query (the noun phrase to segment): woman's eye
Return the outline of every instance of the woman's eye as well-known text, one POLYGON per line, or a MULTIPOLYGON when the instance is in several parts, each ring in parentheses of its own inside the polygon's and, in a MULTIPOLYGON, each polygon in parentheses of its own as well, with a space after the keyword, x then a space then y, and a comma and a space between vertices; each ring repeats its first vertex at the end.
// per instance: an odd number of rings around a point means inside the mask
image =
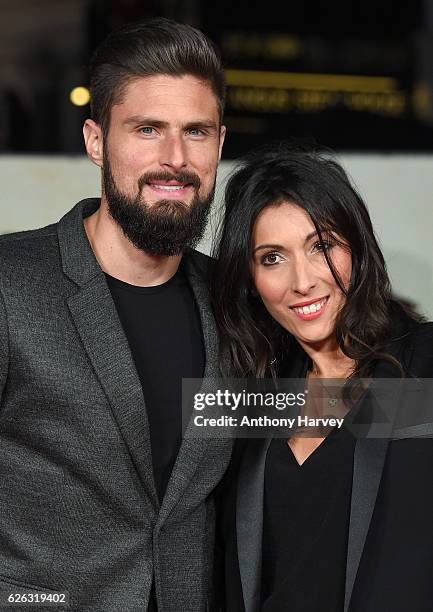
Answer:
POLYGON ((333 244, 332 242, 325 240, 321 241, 317 241, 313 246, 313 251, 318 252, 322 252, 330 250, 332 248, 333 244))
POLYGON ((261 258, 261 262, 263 265, 270 266, 277 264, 281 261, 281 256, 277 253, 268 253, 261 258))

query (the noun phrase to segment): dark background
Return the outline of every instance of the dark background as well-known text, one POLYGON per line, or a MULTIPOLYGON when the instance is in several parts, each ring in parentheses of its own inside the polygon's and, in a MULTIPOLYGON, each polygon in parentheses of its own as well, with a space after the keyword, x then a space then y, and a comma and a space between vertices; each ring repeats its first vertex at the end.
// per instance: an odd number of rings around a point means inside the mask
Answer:
POLYGON ((228 98, 225 121, 229 129, 223 156, 230 159, 265 141, 292 136, 313 138, 320 143, 340 151, 429 151, 433 149, 433 0, 417 0, 401 4, 391 0, 338 0, 325 2, 222 0, 218 3, 168 0, 162 2, 137 0, 0 0, 0 152, 83 153, 81 126, 89 111, 88 105, 81 107, 72 104, 68 95, 75 86, 87 85, 87 62, 93 50, 108 32, 126 22, 153 16, 166 16, 197 26, 207 33, 221 48, 228 81, 228 98))

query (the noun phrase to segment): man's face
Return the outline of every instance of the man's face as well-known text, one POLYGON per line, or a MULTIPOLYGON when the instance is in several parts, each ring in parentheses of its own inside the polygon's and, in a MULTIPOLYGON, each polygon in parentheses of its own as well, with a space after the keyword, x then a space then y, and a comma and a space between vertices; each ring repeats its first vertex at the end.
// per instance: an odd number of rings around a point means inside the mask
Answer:
POLYGON ((121 102, 112 107, 109 131, 104 143, 103 180, 103 194, 106 199, 110 213, 136 247, 157 255, 178 255, 188 246, 194 246, 203 234, 214 192, 217 166, 221 153, 225 129, 220 124, 217 101, 209 85, 190 75, 179 77, 159 75, 135 79, 127 86, 121 102))

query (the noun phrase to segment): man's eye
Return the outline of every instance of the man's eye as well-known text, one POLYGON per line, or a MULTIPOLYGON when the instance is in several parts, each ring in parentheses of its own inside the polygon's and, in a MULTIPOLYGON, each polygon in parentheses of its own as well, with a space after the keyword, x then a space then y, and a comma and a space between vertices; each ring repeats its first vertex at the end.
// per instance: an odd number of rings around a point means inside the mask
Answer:
POLYGON ((145 127, 141 127, 139 131, 144 134, 147 135, 152 135, 155 129, 155 128, 148 126, 143 126, 145 127))
POLYGON ((188 128, 188 133, 193 136, 201 136, 204 134, 203 130, 202 130, 198 128, 190 128, 189 130, 188 128))
POLYGON ((261 263, 266 266, 271 266, 277 264, 281 261, 281 256, 277 253, 268 253, 261 258, 261 263))

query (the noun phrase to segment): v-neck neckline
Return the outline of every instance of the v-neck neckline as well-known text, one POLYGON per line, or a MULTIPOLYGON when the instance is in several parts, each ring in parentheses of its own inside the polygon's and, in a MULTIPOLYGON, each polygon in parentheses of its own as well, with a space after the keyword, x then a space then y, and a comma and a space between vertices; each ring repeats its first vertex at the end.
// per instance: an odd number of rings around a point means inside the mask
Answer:
POLYGON ((334 427, 327 436, 325 436, 318 446, 310 453, 302 463, 299 462, 293 450, 290 446, 287 439, 284 442, 290 457, 299 469, 301 469, 305 467, 307 463, 311 463, 313 460, 315 455, 322 454, 323 448, 329 444, 328 439, 334 436, 336 431, 338 431, 338 427, 334 427))

